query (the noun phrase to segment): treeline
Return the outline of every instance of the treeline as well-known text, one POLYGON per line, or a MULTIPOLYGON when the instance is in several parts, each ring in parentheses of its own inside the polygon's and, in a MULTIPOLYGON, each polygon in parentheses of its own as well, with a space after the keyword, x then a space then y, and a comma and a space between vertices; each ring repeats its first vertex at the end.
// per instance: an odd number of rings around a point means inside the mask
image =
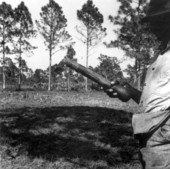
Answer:
MULTIPOLYGON (((51 88, 52 90, 69 91, 84 91, 86 88, 85 84, 86 80, 82 75, 76 72, 65 66, 63 67, 59 64, 55 64, 51 66, 51 83, 52 81, 51 88)), ((26 63, 23 59, 22 62, 22 72, 21 77, 22 81, 23 89, 36 90, 46 90, 48 89, 48 85, 49 67, 45 70, 39 69, 34 70, 36 71, 32 71, 32 69, 28 68, 26 63)), ((118 59, 115 57, 110 57, 106 55, 100 55, 99 60, 100 64, 96 67, 94 68, 90 66, 89 68, 101 75, 110 81, 119 78, 123 78, 123 73, 120 68, 118 59)), ((18 79, 18 74, 19 68, 15 66, 11 58, 6 58, 6 64, 8 65, 5 72, 6 78, 6 82, 8 87, 7 90, 12 88, 14 90, 18 90, 17 86, 16 86, 18 79)), ((101 90, 101 86, 98 85, 90 80, 88 82, 88 90, 101 90)), ((74 52, 74 48, 69 48, 69 49, 67 53, 67 57, 74 60, 75 62, 77 61, 73 56, 74 52), (71 51, 72 49, 72 52, 68 52, 71 51)), ((2 74, 0 74, 0 82, 3 79, 2 74)))
MULTIPOLYGON (((4 2, 0 5, 0 51, 2 54, 2 58, 1 62, 2 66, 1 70, 0 79, 2 82, 2 88, 5 89, 7 84, 17 84, 17 90, 21 90, 21 82, 34 87, 35 88, 42 88, 46 90, 56 89, 65 88, 60 90, 75 90, 93 88, 100 89, 98 86, 75 72, 65 67, 61 69, 57 64, 53 65, 52 62, 52 56, 61 50, 67 50, 67 57, 76 60, 74 57, 76 53, 74 49, 74 41, 70 34, 66 31, 67 23, 67 19, 64 14, 60 5, 55 0, 50 0, 47 4, 41 8, 40 15, 40 19, 35 21, 36 27, 33 23, 31 15, 26 5, 22 2, 14 9, 12 9, 11 5, 4 2), (28 69, 26 62, 23 58, 23 55, 32 55, 33 50, 37 48, 31 45, 30 39, 36 37, 38 33, 42 35, 46 47, 49 52, 49 67, 45 70, 36 69, 34 73, 29 67, 28 69), (16 62, 9 58, 10 54, 15 55, 16 57, 16 62)), ((114 30, 117 35, 117 39, 112 41, 108 44, 104 43, 107 49, 113 47, 122 49, 125 53, 125 57, 134 59, 134 66, 129 65, 125 71, 128 76, 127 80, 131 83, 141 89, 147 67, 150 63, 150 59, 154 56, 159 44, 155 37, 150 32, 148 25, 140 23, 140 19, 145 16, 147 7, 147 0, 131 1, 118 0, 120 4, 117 16, 114 17, 110 15, 108 18, 112 24, 118 26, 117 30, 114 30)), ((95 46, 102 42, 102 40, 107 34, 107 29, 103 27, 104 18, 97 7, 94 4, 92 0, 87 0, 80 10, 77 10, 77 19, 82 23, 81 26, 76 26, 76 30, 81 36, 80 40, 86 45, 86 67, 90 67, 88 62, 91 50, 93 50, 95 46)), ((106 78, 110 80, 123 77, 123 73, 120 68, 120 62, 116 56, 110 57, 102 54, 99 56, 100 64, 96 67, 92 69, 106 78)))

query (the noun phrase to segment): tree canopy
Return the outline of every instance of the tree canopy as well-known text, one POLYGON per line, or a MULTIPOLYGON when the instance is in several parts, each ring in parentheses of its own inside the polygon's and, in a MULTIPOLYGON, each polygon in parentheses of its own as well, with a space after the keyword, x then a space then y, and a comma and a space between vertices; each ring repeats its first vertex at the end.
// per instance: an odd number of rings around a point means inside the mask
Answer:
POLYGON ((36 47, 33 46, 29 41, 30 38, 35 36, 36 31, 34 29, 31 13, 30 13, 28 8, 27 7, 24 2, 21 2, 15 9, 14 11, 15 15, 14 19, 15 21, 15 27, 14 34, 15 42, 13 43, 14 47, 13 53, 17 54, 17 59, 19 67, 18 85, 18 90, 21 90, 21 83, 22 79, 21 78, 23 67, 23 61, 22 57, 23 53, 25 53, 32 54, 32 50, 36 48, 36 47))
POLYGON ((135 62, 135 66, 134 67, 136 76, 134 80, 137 85, 138 81, 138 87, 139 89, 141 85, 141 81, 140 79, 142 75, 144 69, 146 69, 146 66, 150 64, 150 59, 155 56, 154 55, 154 51, 157 50, 159 44, 155 37, 151 32, 149 27, 148 24, 145 24, 141 23, 141 19, 146 15, 147 7, 148 7, 147 0, 139 1, 126 0, 126 1, 122 0, 118 0, 120 4, 119 10, 118 11, 118 15, 114 17, 113 16, 109 16, 110 21, 114 24, 118 26, 118 29, 114 31, 117 35, 117 39, 113 41, 110 41, 112 42, 106 46, 110 47, 114 47, 122 49, 127 57, 134 58, 135 62))
MULTIPOLYGON (((101 27, 104 20, 103 21, 103 16, 100 12, 98 8, 94 5, 92 0, 89 0, 83 5, 81 10, 77 10, 77 15, 78 19, 82 22, 84 26, 76 27, 78 33, 82 36, 81 40, 85 45, 86 43, 86 67, 88 67, 88 62, 90 54, 90 50, 95 46, 100 43, 102 39, 106 34, 106 28, 101 27)), ((88 84, 87 83, 87 78, 86 81, 86 91, 88 90, 87 88, 88 84)))
POLYGON ((57 46, 59 50, 64 48, 63 47, 58 45, 66 41, 70 40, 71 37, 70 36, 66 30, 67 22, 67 20, 64 15, 62 9, 59 5, 58 3, 57 3, 53 0, 49 0, 49 3, 41 8, 40 16, 40 20, 38 22, 38 20, 36 21, 38 30, 44 39, 45 40, 44 42, 47 47, 47 48, 49 51, 49 79, 48 90, 51 90, 51 70, 52 54, 53 56, 56 52, 56 50, 57 46))
POLYGON ((0 6, 0 47, 3 47, 0 50, 1 53, 3 53, 2 63, 3 69, 2 67, 3 84, 3 89, 5 89, 6 85, 5 86, 6 81, 5 70, 5 60, 6 54, 9 54, 10 52, 10 51, 9 47, 13 40, 12 39, 12 30, 14 14, 13 10, 10 4, 5 3, 7 2, 2 2, 2 4, 0 6))
POLYGON ((102 53, 99 58, 98 58, 100 62, 100 63, 94 70, 98 73, 105 77, 107 79, 111 81, 116 79, 119 78, 121 79, 123 76, 123 74, 120 67, 120 64, 117 58, 115 57, 110 57, 106 55, 102 55, 102 53))

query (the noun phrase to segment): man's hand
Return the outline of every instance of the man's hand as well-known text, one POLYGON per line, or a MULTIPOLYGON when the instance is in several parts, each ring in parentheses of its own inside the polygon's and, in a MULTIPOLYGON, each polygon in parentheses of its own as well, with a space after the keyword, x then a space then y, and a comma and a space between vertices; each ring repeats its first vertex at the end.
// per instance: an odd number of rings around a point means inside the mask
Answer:
POLYGON ((125 102, 131 99, 131 95, 129 90, 128 87, 129 84, 128 84, 124 82, 120 83, 120 82, 116 80, 116 81, 111 82, 112 86, 112 87, 108 89, 104 89, 104 90, 107 94, 109 97, 114 98, 118 98, 122 101, 125 102))

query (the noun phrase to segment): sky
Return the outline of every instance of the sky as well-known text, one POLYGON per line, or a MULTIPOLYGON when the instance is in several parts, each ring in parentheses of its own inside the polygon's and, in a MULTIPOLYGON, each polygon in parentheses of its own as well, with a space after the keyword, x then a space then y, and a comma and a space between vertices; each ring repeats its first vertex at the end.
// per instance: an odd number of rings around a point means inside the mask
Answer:
MULTIPOLYGON (((67 19, 67 29, 69 33, 73 39, 76 43, 73 47, 76 52, 75 58, 77 58, 79 64, 85 65, 86 51, 86 46, 79 40, 80 36, 74 28, 82 23, 77 19, 77 10, 81 10, 83 4, 85 4, 88 0, 55 0, 62 8, 64 14, 67 19)), ((36 38, 31 40, 30 41, 33 45, 37 47, 33 55, 29 57, 27 56, 22 56, 27 62, 28 67, 34 70, 37 69, 41 69, 46 70, 49 65, 49 53, 44 44, 44 40, 42 36, 38 34, 36 38)), ((103 27, 107 27, 107 36, 103 40, 103 42, 110 42, 111 40, 115 40, 116 36, 113 32, 116 28, 109 20, 108 17, 110 15, 115 16, 117 15, 117 11, 119 7, 119 3, 115 0, 92 0, 95 5, 104 16, 104 20, 103 27)), ((94 67, 99 64, 98 57, 102 54, 107 55, 113 57, 117 56, 119 60, 124 60, 121 65, 121 68, 124 69, 128 63, 132 61, 122 59, 124 58, 124 54, 121 50, 112 48, 109 49, 104 46, 103 43, 101 43, 93 49, 90 54, 89 61, 89 65, 94 67)), ((32 16, 34 23, 36 29, 35 20, 40 20, 41 7, 46 5, 50 0, 22 0, 28 8, 32 16)), ((52 58, 52 65, 58 63, 62 60, 66 54, 66 50, 55 53, 52 58)), ((5 0, 6 3, 10 4, 14 8, 20 4, 21 0, 5 0)), ((1 4, 4 0, 0 0, 1 4)))

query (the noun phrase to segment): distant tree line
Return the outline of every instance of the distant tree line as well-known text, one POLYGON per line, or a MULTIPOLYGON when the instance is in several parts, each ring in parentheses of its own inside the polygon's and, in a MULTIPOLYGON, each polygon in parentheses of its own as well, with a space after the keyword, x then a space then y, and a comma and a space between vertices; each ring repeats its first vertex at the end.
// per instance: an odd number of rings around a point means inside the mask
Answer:
MULTIPOLYGON (((23 1, 14 9, 12 9, 11 5, 3 1, 0 5, 0 53, 2 53, 0 72, 0 80, 2 83, 2 88, 5 89, 7 84, 17 84, 16 90, 21 90, 21 84, 28 84, 37 88, 43 88, 47 90, 66 88, 62 90, 76 90, 93 88, 100 89, 100 87, 72 70, 52 63, 52 58, 59 50, 67 50, 66 56, 75 61, 77 61, 75 57, 76 53, 74 46, 75 43, 69 33, 66 29, 67 25, 67 20, 62 10, 62 7, 54 0, 50 0, 47 4, 41 8, 40 15, 40 19, 35 21, 36 25, 36 29, 34 26, 31 14, 23 1), (24 55, 31 56, 36 47, 31 45, 30 38, 35 38, 38 32, 41 34, 44 40, 44 44, 49 52, 49 66, 46 70, 36 69, 34 72, 28 67, 26 62, 23 58, 24 55), (10 54, 15 56, 15 61, 10 58, 10 54)), ((88 67, 110 80, 118 78, 125 78, 122 73, 126 73, 128 81, 139 88, 142 87, 146 71, 151 59, 156 53, 159 43, 155 37, 151 34, 147 24, 141 24, 140 19, 145 16, 147 7, 147 0, 139 0, 135 1, 129 0, 118 0, 120 5, 117 16, 114 17, 110 15, 109 18, 110 22, 118 26, 118 30, 114 30, 117 35, 117 39, 112 41, 108 44, 104 43, 107 48, 120 48, 125 52, 126 58, 134 59, 134 65, 128 65, 126 70, 122 71, 120 67, 120 61, 115 54, 115 56, 109 56, 102 54, 98 57, 100 63, 94 68, 89 66, 89 59, 91 50, 100 43, 106 35, 107 30, 103 26, 104 19, 98 8, 94 4, 92 0, 87 0, 80 10, 77 10, 77 19, 81 22, 81 26, 77 26, 75 27, 80 36, 80 40, 86 45, 86 67, 88 67)))
MULTIPOLYGON (((65 66, 63 67, 62 68, 60 64, 55 64, 51 66, 51 79, 52 83, 51 88, 53 90, 62 90, 69 91, 73 90, 75 91, 86 90, 85 81, 86 79, 80 74, 79 74, 73 70, 65 66)), ((22 60, 22 66, 21 64, 22 69, 22 73, 21 76, 23 80, 23 85, 28 87, 33 90, 48 90, 48 80, 49 66, 46 70, 38 69, 34 71, 28 67, 25 61, 26 60, 22 60)), ((101 54, 99 58, 99 65, 95 67, 94 68, 90 66, 89 68, 111 81, 117 78, 123 78, 123 73, 119 65, 119 60, 115 57, 110 57, 106 55, 101 54)), ((6 57, 6 69, 5 73, 6 79, 7 84, 15 86, 17 83, 17 78, 19 70, 19 69, 10 58, 6 57)), ((89 80, 88 86, 88 90, 101 90, 101 86, 97 85, 96 83, 89 80)), ((75 51, 72 47, 72 46, 68 48, 67 53, 67 57, 74 60, 76 63, 77 61, 76 57, 74 59, 75 51)), ((4 80, 3 79, 2 74, 0 74, 0 81, 4 80)))

